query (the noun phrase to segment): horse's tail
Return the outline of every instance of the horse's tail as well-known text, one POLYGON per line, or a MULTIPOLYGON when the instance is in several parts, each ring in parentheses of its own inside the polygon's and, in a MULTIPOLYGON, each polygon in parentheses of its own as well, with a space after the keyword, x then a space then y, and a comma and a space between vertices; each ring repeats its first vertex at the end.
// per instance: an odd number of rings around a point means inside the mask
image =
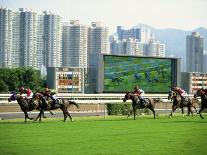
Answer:
POLYGON ((72 101, 68 100, 70 106, 71 104, 75 105, 78 109, 79 107, 79 105, 74 101, 72 101))

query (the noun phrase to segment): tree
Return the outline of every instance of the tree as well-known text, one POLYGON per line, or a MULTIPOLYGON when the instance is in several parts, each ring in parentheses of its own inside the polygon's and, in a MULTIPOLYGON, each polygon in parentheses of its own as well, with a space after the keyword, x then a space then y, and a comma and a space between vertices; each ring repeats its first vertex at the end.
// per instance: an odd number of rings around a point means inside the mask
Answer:
POLYGON ((7 68, 4 68, 0 69, 0 93, 8 93, 11 91, 16 90, 21 86, 28 88, 29 88, 34 91, 43 87, 43 79, 41 78, 40 71, 32 68, 13 68, 11 69, 7 68))

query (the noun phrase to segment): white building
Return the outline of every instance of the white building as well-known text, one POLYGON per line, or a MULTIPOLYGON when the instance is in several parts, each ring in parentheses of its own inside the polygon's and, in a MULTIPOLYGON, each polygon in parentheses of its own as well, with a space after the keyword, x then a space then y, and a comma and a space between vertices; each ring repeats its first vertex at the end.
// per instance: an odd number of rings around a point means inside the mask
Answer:
POLYGON ((20 28, 19 30, 20 24, 20 16, 18 12, 15 12, 10 9, 1 7, 0 10, 0 67, 17 67, 20 65, 19 56, 19 52, 20 44, 19 46, 20 34, 20 28))
POLYGON ((88 51, 90 54, 99 53, 103 53, 108 54, 110 53, 109 46, 109 31, 108 27, 103 27, 100 22, 92 22, 91 25, 91 27, 89 27, 88 34, 88 51))
POLYGON ((88 34, 88 30, 87 26, 81 25, 78 20, 71 20, 69 24, 67 26, 63 26, 63 42, 62 40, 63 46, 63 60, 62 58, 63 63, 63 67, 82 67, 87 68, 88 66, 88 60, 87 41, 88 37, 87 32, 88 34))
POLYGON ((190 35, 187 35, 186 38, 186 71, 189 72, 203 72, 203 38, 198 32, 194 32, 190 35))
POLYGON ((44 20, 43 18, 44 26, 44 34, 43 38, 44 50, 44 66, 49 67, 59 67, 63 64, 61 63, 62 57, 62 29, 61 18, 60 16, 49 11, 44 11, 44 20))
POLYGON ((30 10, 21 8, 20 10, 19 8, 20 14, 20 66, 25 67, 32 67, 37 68, 37 56, 36 58, 37 53, 36 49, 37 45, 37 13, 30 10))
POLYGON ((143 51, 145 56, 155 56, 164 57, 165 55, 165 44, 161 44, 157 41, 153 40, 150 40, 149 43, 145 44, 144 45, 144 51, 143 51))

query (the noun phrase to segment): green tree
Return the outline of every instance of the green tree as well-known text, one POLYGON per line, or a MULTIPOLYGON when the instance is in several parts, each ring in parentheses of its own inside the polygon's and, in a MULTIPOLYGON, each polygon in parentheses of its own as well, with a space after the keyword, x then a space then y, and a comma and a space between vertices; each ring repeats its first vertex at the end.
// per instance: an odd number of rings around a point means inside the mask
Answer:
POLYGON ((43 87, 43 79, 41 78, 40 71, 32 68, 26 68, 22 67, 24 68, 14 68, 10 69, 8 68, 4 68, 0 69, 0 93, 7 93, 11 91, 16 90, 21 86, 28 88, 29 88, 34 91, 43 87))

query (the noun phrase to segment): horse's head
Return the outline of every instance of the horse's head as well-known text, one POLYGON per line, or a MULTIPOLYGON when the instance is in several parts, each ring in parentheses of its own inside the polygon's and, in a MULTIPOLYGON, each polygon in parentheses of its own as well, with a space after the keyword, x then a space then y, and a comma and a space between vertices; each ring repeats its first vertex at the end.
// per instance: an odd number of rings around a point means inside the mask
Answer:
POLYGON ((168 96, 168 100, 172 100, 175 96, 176 98, 177 93, 176 95, 176 91, 175 93, 172 89, 170 92, 169 90, 168 96))
POLYGON ((123 102, 125 102, 129 99, 131 99, 131 93, 129 92, 127 92, 124 97, 123 100, 123 102))
POLYGON ((198 89, 194 95, 194 98, 196 98, 202 95, 203 93, 204 95, 204 92, 202 88, 200 89, 198 89))

